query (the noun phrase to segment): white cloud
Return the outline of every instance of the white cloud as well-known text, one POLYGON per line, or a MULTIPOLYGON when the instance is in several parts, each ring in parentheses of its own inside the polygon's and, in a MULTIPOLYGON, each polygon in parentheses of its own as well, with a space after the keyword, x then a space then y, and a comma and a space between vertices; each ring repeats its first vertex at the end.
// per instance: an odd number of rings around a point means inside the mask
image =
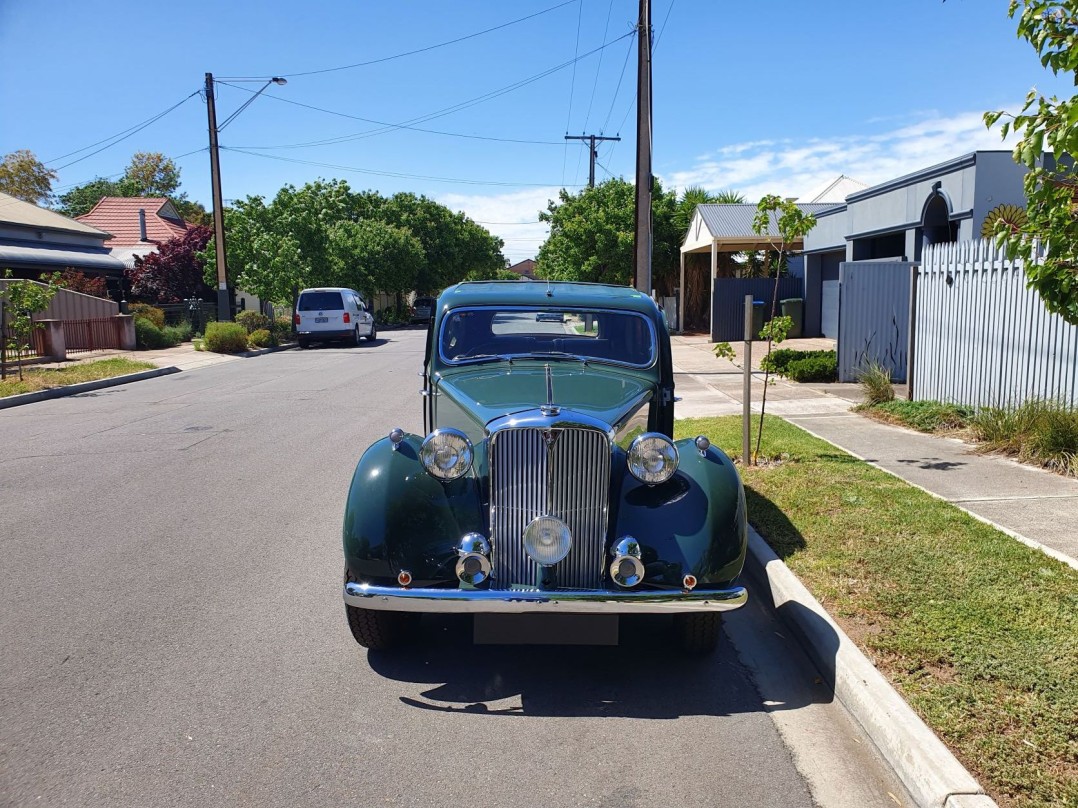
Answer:
POLYGON ((455 211, 462 211, 471 218, 505 241, 503 253, 511 262, 515 263, 526 258, 534 258, 539 248, 549 233, 548 225, 537 221, 539 212, 546 209, 548 200, 558 199, 558 188, 550 187, 491 195, 469 195, 452 193, 439 196, 437 200, 455 211))
POLYGON ((1005 149, 1013 146, 1014 138, 1001 142, 998 131, 985 129, 980 112, 967 112, 945 117, 930 113, 918 113, 918 120, 880 134, 843 136, 831 138, 787 138, 717 146, 709 153, 698 158, 693 166, 663 176, 664 186, 680 188, 690 185, 700 185, 710 190, 732 189, 741 192, 747 200, 754 201, 764 194, 772 193, 787 197, 799 197, 843 174, 872 185, 948 160, 978 149, 1005 149))

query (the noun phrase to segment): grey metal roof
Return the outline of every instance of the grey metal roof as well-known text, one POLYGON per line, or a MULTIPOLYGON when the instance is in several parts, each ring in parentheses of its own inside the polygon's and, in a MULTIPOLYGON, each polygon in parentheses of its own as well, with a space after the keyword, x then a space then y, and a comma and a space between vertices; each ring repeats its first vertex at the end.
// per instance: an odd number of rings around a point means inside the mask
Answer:
POLYGON ((105 240, 109 237, 108 233, 45 208, 26 202, 0 191, 0 223, 32 228, 75 233, 100 237, 105 240))
POLYGON ((79 269, 88 269, 120 275, 125 267, 121 260, 106 253, 83 250, 76 247, 65 248, 52 242, 49 247, 27 246, 7 244, 0 244, 0 264, 55 267, 59 268, 72 267, 79 269))
MULTIPOLYGON (((712 237, 719 239, 751 239, 757 237, 752 227, 757 208, 756 204, 702 204, 697 206, 697 210, 712 237)), ((804 212, 813 214, 836 207, 836 203, 796 203, 798 208, 804 212)), ((769 228, 768 236, 778 237, 779 233, 773 220, 769 228)))

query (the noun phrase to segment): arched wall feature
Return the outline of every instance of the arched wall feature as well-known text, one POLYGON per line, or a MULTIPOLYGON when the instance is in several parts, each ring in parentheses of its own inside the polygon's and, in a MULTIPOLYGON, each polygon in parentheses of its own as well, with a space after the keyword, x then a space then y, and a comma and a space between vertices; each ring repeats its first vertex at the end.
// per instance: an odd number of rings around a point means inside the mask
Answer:
POLYGON ((958 233, 957 223, 950 221, 952 209, 949 199, 943 192, 937 189, 926 200, 922 213, 922 245, 927 246, 935 244, 950 243, 957 241, 958 233))

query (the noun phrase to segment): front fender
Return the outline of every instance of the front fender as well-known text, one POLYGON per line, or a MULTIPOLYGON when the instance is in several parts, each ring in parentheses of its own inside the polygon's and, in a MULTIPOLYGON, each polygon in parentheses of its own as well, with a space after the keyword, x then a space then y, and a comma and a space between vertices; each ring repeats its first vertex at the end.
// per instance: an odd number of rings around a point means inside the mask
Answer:
POLYGON ((647 583, 681 587, 684 575, 692 573, 701 587, 728 586, 738 577, 744 564, 747 545, 747 518, 743 485, 731 459, 713 446, 701 454, 691 438, 676 442, 680 458, 678 470, 665 484, 651 486, 641 483, 628 472, 623 456, 617 465, 624 469, 618 499, 616 527, 613 538, 630 535, 636 538, 642 549, 647 583))
POLYGON ((433 585, 456 582, 454 571, 460 537, 469 532, 485 532, 481 488, 473 470, 460 479, 447 483, 437 480, 425 471, 417 455, 423 438, 409 433, 396 450, 387 437, 371 445, 359 460, 350 485, 344 514, 343 541, 346 564, 354 578, 364 582, 381 583, 395 581, 402 568, 410 572, 416 585, 433 585))

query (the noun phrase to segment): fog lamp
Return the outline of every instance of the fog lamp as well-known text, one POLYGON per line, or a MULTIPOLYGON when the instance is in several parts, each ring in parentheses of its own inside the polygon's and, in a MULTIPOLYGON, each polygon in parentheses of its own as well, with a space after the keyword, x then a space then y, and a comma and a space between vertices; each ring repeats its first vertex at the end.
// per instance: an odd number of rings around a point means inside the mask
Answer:
POLYGON ((456 566, 456 575, 464 583, 475 586, 483 582, 491 573, 491 563, 490 558, 491 548, 485 537, 478 533, 469 533, 463 537, 457 551, 459 556, 456 566))
POLYGON ((532 521, 526 528, 523 534, 523 543, 525 551, 535 562, 543 566, 553 566, 566 557, 571 547, 572 539, 571 532, 565 523, 553 516, 540 516, 532 521))
POLYGON ((612 580, 623 588, 630 588, 644 579, 645 569, 641 559, 642 555, 641 549, 636 539, 630 536, 624 536, 610 550, 613 560, 609 567, 609 573, 612 580))
POLYGON ((425 438, 420 449, 420 459, 427 472, 439 479, 446 481, 454 480, 464 475, 471 466, 473 457, 473 448, 467 437, 458 430, 450 428, 437 429, 425 438))
POLYGON ((636 438, 629 447, 627 458, 629 470, 640 481, 650 485, 662 483, 669 479, 677 469, 679 459, 677 448, 669 438, 659 433, 646 433, 636 438))

